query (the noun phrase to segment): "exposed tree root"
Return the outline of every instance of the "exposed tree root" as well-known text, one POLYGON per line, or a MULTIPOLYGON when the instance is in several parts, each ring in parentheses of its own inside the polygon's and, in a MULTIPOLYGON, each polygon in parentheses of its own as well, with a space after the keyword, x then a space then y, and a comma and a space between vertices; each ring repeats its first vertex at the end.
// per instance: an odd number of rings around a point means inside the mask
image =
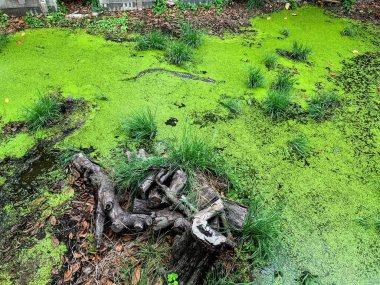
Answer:
MULTIPOLYGON (((111 180, 102 168, 80 153, 74 156, 71 165, 72 171, 76 172, 77 177, 81 176, 86 184, 95 190, 97 199, 96 214, 96 236, 97 248, 101 245, 106 215, 112 223, 111 228, 114 232, 119 232, 125 229, 139 231, 150 228, 154 231, 169 230, 177 234, 173 244, 170 272, 176 272, 179 276, 180 285, 187 285, 200 284, 203 276, 207 269, 215 261, 215 257, 224 247, 233 247, 235 244, 229 228, 241 229, 248 214, 247 207, 221 197, 201 174, 198 180, 202 185, 198 192, 196 201, 189 201, 183 192, 189 176, 179 168, 162 168, 148 175, 139 186, 131 211, 124 211, 116 198, 115 191, 111 180)), ((146 158, 146 153, 142 150, 136 155, 143 159, 146 158)))

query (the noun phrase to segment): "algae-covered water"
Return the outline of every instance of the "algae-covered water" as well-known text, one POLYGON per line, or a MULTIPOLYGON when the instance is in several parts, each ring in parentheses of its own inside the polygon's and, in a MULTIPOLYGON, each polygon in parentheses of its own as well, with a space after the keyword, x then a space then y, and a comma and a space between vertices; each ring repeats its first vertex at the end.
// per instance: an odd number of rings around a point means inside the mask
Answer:
MULTIPOLYGON (((294 11, 284 11, 252 19, 252 27, 237 35, 227 35, 223 38, 206 36, 202 45, 195 52, 195 60, 179 68, 166 63, 160 51, 136 51, 131 43, 116 43, 88 34, 81 30, 57 29, 28 30, 11 35, 9 43, 0 55, 0 126, 22 118, 22 108, 31 105, 40 94, 59 87, 65 96, 82 97, 92 105, 85 125, 56 146, 63 149, 77 147, 94 149, 93 155, 106 164, 114 148, 123 142, 118 129, 123 118, 142 107, 147 106, 157 110, 158 140, 180 135, 187 126, 200 131, 221 154, 240 179, 244 190, 229 194, 232 198, 240 199, 261 196, 267 201, 267 207, 281 209, 281 246, 269 269, 262 272, 263 283, 294 284, 307 271, 322 284, 380 284, 380 234, 371 224, 371 219, 380 215, 380 116, 379 112, 380 104, 380 52, 377 28, 334 17, 315 7, 305 7, 294 11), (296 69, 297 90, 292 100, 306 110, 309 98, 320 88, 337 90, 343 102, 332 118, 319 123, 307 117, 275 121, 263 113, 260 104, 278 70, 268 71, 262 63, 265 55, 279 49, 290 49, 294 39, 313 48, 309 62, 297 62, 281 57, 280 66, 296 69), (299 135, 308 137, 312 151, 311 157, 300 161, 288 159, 286 151, 288 141, 299 135), (215 79, 215 83, 185 79, 166 73, 149 73, 135 80, 123 80, 149 68, 162 68, 186 72, 215 79), (266 88, 248 89, 245 74, 252 64, 265 70, 266 88), (231 117, 228 110, 219 103, 223 97, 239 98, 243 107, 243 114, 231 117), (358 26, 359 33, 354 37, 341 36, 341 30, 353 24, 358 26), (176 127, 164 124, 170 118, 179 119, 176 127), (291 34, 286 38, 279 33, 285 27, 291 34)), ((36 133, 26 132, 0 139, 0 159, 21 157, 41 138, 49 135, 45 130, 36 133)))

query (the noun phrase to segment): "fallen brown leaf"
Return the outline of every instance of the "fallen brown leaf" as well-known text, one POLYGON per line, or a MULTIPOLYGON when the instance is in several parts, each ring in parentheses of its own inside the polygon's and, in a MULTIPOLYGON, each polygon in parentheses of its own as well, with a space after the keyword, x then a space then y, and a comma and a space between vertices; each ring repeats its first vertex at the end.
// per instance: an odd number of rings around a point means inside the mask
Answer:
POLYGON ((141 268, 142 267, 139 266, 135 267, 135 268, 133 272, 132 279, 132 285, 136 285, 139 282, 141 274, 141 268))
POLYGON ((57 225, 57 220, 55 216, 51 216, 50 219, 50 224, 54 226, 55 225, 57 225))
POLYGON ((51 240, 52 241, 52 245, 53 247, 57 247, 59 245, 59 241, 54 235, 51 240))

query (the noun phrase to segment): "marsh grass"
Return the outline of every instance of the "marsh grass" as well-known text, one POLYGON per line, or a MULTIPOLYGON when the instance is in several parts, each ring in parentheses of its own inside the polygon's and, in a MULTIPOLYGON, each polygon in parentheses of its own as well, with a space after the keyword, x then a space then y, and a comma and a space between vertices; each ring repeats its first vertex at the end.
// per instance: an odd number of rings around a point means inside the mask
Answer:
POLYGON ((167 46, 165 52, 165 57, 168 62, 172 64, 174 64, 178 66, 182 65, 183 63, 187 61, 191 61, 193 58, 193 53, 190 47, 186 44, 182 42, 176 41, 171 41, 167 46))
POLYGON ((158 31, 154 31, 144 35, 140 36, 137 38, 136 47, 134 47, 138 50, 147 50, 151 49, 164 50, 166 46, 168 39, 165 35, 158 31))
POLYGON ((7 34, 0 33, 0 54, 5 47, 8 42, 9 41, 8 36, 7 34))
POLYGON ((318 121, 320 121, 326 119, 332 115, 333 110, 339 106, 340 104, 340 99, 336 93, 332 91, 325 91, 312 97, 309 103, 308 111, 310 116, 314 119, 318 121))
POLYGON ((276 90, 270 90, 265 98, 263 102, 263 107, 266 114, 270 115, 271 118, 276 120, 279 119, 284 118, 287 116, 287 112, 291 103, 291 96, 289 93, 276 90))
POLYGON ((59 93, 52 93, 47 95, 39 97, 31 107, 24 108, 23 117, 27 124, 31 130, 39 130, 53 123, 59 119, 61 111, 62 103, 59 93))
POLYGON ((275 69, 277 67, 278 63, 278 59, 277 55, 270 53, 271 54, 266 54, 263 61, 265 66, 270 70, 275 69))
POLYGON ((122 131, 126 132, 129 138, 137 140, 150 140, 154 139, 157 133, 156 115, 155 112, 148 108, 142 109, 133 113, 123 121, 121 127, 122 131))
POLYGON ((248 219, 242 230, 242 235, 243 249, 244 249, 250 252, 252 258, 260 257, 263 260, 267 260, 275 255, 275 253, 278 243, 278 238, 280 231, 280 214, 278 210, 269 209, 264 203, 258 200, 253 200, 250 205, 250 211, 248 219))
POLYGON ((290 156, 296 159, 303 159, 307 158, 310 154, 311 150, 310 146, 309 141, 306 137, 302 136, 298 136, 288 142, 288 148, 290 156))
POLYGON ((263 87, 264 87, 265 83, 265 78, 264 74, 260 68, 256 67, 249 67, 248 72, 248 87, 252 88, 263 87))
POLYGON ((221 104, 228 109, 231 113, 236 115, 242 113, 242 111, 241 100, 232 98, 228 98, 222 101, 221 100, 221 104))
POLYGON ((293 85, 294 85, 296 81, 293 76, 289 71, 285 70, 279 73, 274 80, 271 85, 271 89, 279 92, 288 93, 293 90, 293 85))
POLYGON ((193 48, 196 48, 200 46, 202 42, 202 31, 192 26, 190 22, 185 22, 180 25, 181 32, 181 41, 185 43, 187 45, 193 48))
POLYGON ((289 29, 287 28, 283 28, 285 29, 280 30, 280 34, 286 38, 289 37, 290 33, 289 29))
POLYGON ((113 167, 113 174, 114 178, 118 185, 127 190, 131 191, 132 195, 134 190, 138 185, 145 178, 152 168, 157 167, 163 167, 168 166, 170 162, 165 158, 161 156, 157 156, 153 155, 146 159, 143 159, 135 155, 133 155, 130 160, 118 160, 113 167))
POLYGON ((304 61, 308 60, 309 56, 311 53, 312 52, 311 48, 308 47, 303 44, 298 42, 299 41, 294 41, 292 47, 292 49, 290 53, 291 58, 298 61, 304 61))
POLYGON ((217 159, 215 154, 213 150, 206 140, 195 132, 186 129, 182 135, 175 140, 171 140, 168 144, 170 152, 169 153, 172 163, 180 166, 186 170, 192 171, 195 170, 215 170, 217 163, 217 159))
POLYGON ((357 35, 358 31, 358 28, 357 27, 352 25, 353 26, 348 26, 343 29, 341 33, 341 35, 345 36, 352 37, 356 35, 357 35))
POLYGON ((249 9, 253 10, 253 9, 261 7, 265 4, 265 0, 248 0, 247 3, 248 10, 249 9))

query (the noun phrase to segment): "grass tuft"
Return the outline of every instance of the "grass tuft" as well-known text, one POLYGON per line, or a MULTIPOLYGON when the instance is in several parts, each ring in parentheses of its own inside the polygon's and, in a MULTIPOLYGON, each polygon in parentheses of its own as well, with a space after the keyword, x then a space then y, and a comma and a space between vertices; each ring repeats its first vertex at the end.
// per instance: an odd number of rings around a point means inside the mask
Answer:
POLYGON ((154 31, 142 36, 138 37, 135 48, 138 50, 145 50, 154 49, 161 50, 165 49, 167 41, 167 37, 165 35, 158 31, 154 31))
POLYGON ((122 130, 125 131, 130 138, 138 140, 150 140, 154 139, 157 133, 157 126, 155 117, 155 113, 151 110, 147 108, 131 114, 122 124, 122 130))
POLYGON ((270 53, 272 54, 266 54, 264 58, 264 63, 266 67, 270 70, 275 69, 277 67, 278 63, 278 59, 277 55, 270 53))
POLYGON ((253 9, 261 7, 265 4, 265 0, 248 0, 247 3, 248 10, 249 9, 253 10, 253 9))
POLYGON ((183 134, 175 141, 169 142, 170 156, 172 163, 176 164, 189 171, 190 172, 193 170, 216 170, 216 163, 217 159, 215 153, 206 140, 195 133, 188 130, 185 130, 183 134))
POLYGON ((184 43, 193 48, 196 48, 200 46, 202 42, 202 34, 201 30, 197 29, 192 26, 190 22, 185 22, 180 25, 181 30, 181 39, 184 43))
POLYGON ((291 58, 295 60, 302 61, 306 61, 309 57, 312 51, 311 48, 308 47, 303 44, 296 41, 294 41, 293 44, 292 49, 290 53, 291 58))
POLYGON ((358 32, 358 28, 355 26, 349 26, 347 27, 346 27, 342 30, 341 35, 351 37, 355 36, 358 32))
POLYGON ((55 121, 59 118, 61 110, 62 103, 58 93, 53 93, 38 98, 32 106, 24 109, 24 113, 23 115, 24 119, 31 130, 39 130, 47 126, 55 121))
POLYGON ((271 85, 271 89, 277 91, 285 93, 289 93, 293 88, 293 86, 295 82, 295 80, 289 71, 285 70, 279 73, 274 80, 271 85))
POLYGON ((240 114, 242 111, 241 101, 237 99, 229 98, 226 99, 222 101, 222 105, 226 107, 231 113, 236 114, 240 114))
POLYGON ((318 94, 311 98, 309 102, 308 112, 312 118, 318 121, 324 120, 325 119, 332 115, 332 110, 339 106, 340 104, 340 100, 338 96, 335 92, 331 91, 326 91, 319 94, 318 94))
POLYGON ((114 177, 118 185, 121 185, 125 189, 133 190, 137 185, 145 179, 147 174, 153 166, 154 167, 164 166, 168 165, 168 160, 161 156, 150 156, 147 158, 143 159, 135 155, 133 155, 130 160, 126 161, 125 160, 119 161, 115 164, 114 169, 114 177))
POLYGON ((309 142, 307 138, 303 136, 297 136, 292 140, 288 142, 288 146, 289 152, 291 156, 297 159, 303 159, 307 158, 310 154, 310 149, 309 142))
POLYGON ((270 115, 272 119, 279 119, 285 117, 286 117, 287 111, 290 105, 291 101, 291 97, 289 93, 276 90, 270 90, 263 102, 263 107, 266 114, 270 115))
POLYGON ((279 228, 280 220, 280 213, 276 210, 271 210, 261 202, 253 201, 250 206, 250 213, 247 221, 243 228, 242 233, 243 248, 251 252, 251 257, 254 258, 258 257, 265 261, 269 258, 275 256, 275 249, 278 243, 278 237, 280 232, 279 228))
POLYGON ((250 67, 248 70, 248 85, 250 88, 263 87, 264 87, 265 81, 265 77, 263 73, 260 68, 256 67, 250 67))
POLYGON ((280 33, 280 34, 286 38, 289 37, 290 33, 289 29, 287 28, 285 28, 281 30, 280 33))
POLYGON ((178 66, 182 65, 183 63, 187 61, 191 61, 193 58, 193 54, 191 48, 187 45, 185 43, 176 41, 172 41, 172 42, 168 44, 165 53, 165 57, 166 59, 169 63, 174 64, 178 66))

